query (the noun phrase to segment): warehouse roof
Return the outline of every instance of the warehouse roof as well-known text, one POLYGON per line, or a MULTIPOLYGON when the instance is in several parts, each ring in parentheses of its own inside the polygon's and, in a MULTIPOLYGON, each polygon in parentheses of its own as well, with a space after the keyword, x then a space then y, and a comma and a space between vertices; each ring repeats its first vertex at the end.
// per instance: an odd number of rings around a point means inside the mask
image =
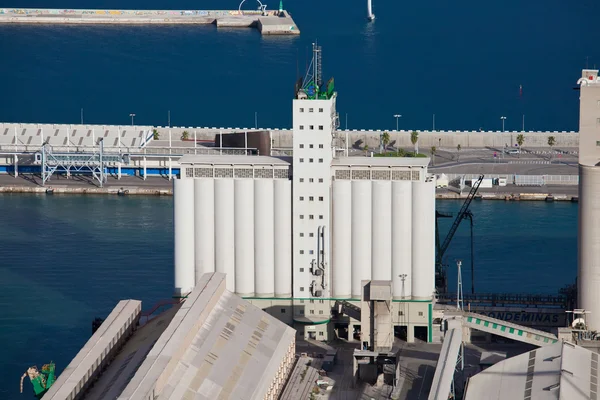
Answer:
POLYGON ((339 166, 382 167, 425 167, 430 163, 430 158, 426 157, 418 157, 420 158, 412 157, 341 157, 333 159, 332 166, 339 166))
POLYGON ((558 342, 500 362, 478 374, 470 379, 465 400, 486 399, 492 400, 525 398, 574 400, 596 398, 598 389, 598 354, 567 342, 558 342))
POLYGON ((210 165, 267 165, 290 166, 292 158, 288 157, 253 156, 237 155, 194 155, 190 154, 188 155, 183 155, 179 160, 179 164, 210 165))
POLYGON ((239 399, 264 399, 290 347, 294 345, 295 331, 283 323, 225 289, 225 273, 211 273, 202 276, 169 325, 160 337, 133 378, 118 399, 145 400, 153 394, 159 399, 179 399, 183 398, 206 399, 226 398, 239 399))

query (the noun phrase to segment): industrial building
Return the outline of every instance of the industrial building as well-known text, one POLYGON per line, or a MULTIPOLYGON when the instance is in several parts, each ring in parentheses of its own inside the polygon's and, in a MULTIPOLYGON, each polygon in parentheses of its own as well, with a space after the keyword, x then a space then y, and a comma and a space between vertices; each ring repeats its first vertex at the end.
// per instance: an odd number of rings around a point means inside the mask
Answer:
POLYGON ((197 279, 205 273, 217 271, 227 274, 227 288, 303 332, 306 339, 331 340, 337 335, 347 335, 349 340, 360 336, 360 321, 339 313, 341 303, 360 302, 362 280, 391 280, 393 291, 393 323, 397 331, 405 330, 409 343, 416 335, 430 341, 432 336, 432 309, 435 287, 434 265, 435 233, 435 177, 427 173, 429 158, 398 158, 348 157, 338 128, 337 97, 332 79, 325 83, 321 76, 321 51, 314 45, 314 58, 306 78, 297 82, 293 108, 293 157, 186 155, 179 160, 181 175, 174 183, 175 209, 175 295, 185 297, 197 284, 197 279))
POLYGON ((196 287, 185 300, 146 322, 142 318, 140 301, 124 300, 119 303, 46 393, 43 399, 54 400, 89 400, 112 399, 126 400, 169 399, 233 399, 276 400, 282 391, 295 360, 295 331, 246 301, 226 290, 225 274, 213 273, 201 276, 196 287))
POLYGON ((580 114, 579 173, 579 197, 578 272, 578 307, 590 312, 586 318, 589 330, 600 330, 600 255, 600 226, 598 218, 600 212, 598 200, 600 196, 600 82, 597 70, 584 69, 578 83, 580 90, 580 114))

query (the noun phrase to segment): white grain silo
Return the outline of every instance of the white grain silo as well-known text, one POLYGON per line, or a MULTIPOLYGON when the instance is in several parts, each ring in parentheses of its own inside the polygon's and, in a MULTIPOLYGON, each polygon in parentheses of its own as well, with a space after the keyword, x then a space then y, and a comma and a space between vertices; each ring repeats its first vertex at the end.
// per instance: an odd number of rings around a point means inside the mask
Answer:
POLYGON ((234 202, 235 234, 234 232, 235 254, 235 291, 239 296, 250 297, 254 296, 255 288, 254 263, 254 231, 255 227, 254 222, 254 181, 251 179, 236 179, 234 183, 234 189, 235 195, 234 202))
POLYGON ((279 179, 274 182, 274 220, 275 226, 274 230, 275 240, 275 252, 274 261, 275 269, 274 273, 275 277, 275 297, 288 298, 292 296, 292 256, 291 252, 292 244, 292 185, 290 179, 279 179))
POLYGON ((394 299, 410 298, 412 292, 411 288, 412 266, 412 181, 393 181, 392 186, 392 277, 394 299))
POLYGON ((254 204, 255 232, 254 236, 255 240, 255 289, 256 297, 273 297, 275 292, 274 261, 275 250, 274 245, 275 240, 274 235, 274 183, 272 179, 256 179, 254 182, 254 204))
POLYGON ((435 181, 413 181, 412 186, 412 296, 413 299, 421 300, 432 299, 435 288, 435 275, 434 271, 435 263, 435 181))
POLYGON ((392 217, 392 182, 388 180, 376 180, 372 182, 372 250, 371 254, 372 276, 373 280, 392 280, 392 217))
POLYGON ((235 280, 234 267, 235 263, 234 238, 235 227, 234 218, 234 181, 230 178, 220 178, 215 180, 215 227, 214 231, 215 239, 215 271, 227 274, 227 290, 235 292, 235 280))
POLYGON ((361 298, 361 290, 362 292, 361 280, 371 280, 371 258, 372 244, 371 240, 372 226, 372 196, 371 191, 372 185, 370 180, 353 180, 352 185, 351 217, 352 223, 351 253, 352 263, 352 298, 361 298))
POLYGON ((334 180, 333 185, 332 213, 332 285, 333 297, 342 299, 351 297, 352 293, 352 253, 351 249, 352 237, 352 182, 349 180, 334 180))
POLYGON ((195 238, 195 263, 196 279, 199 279, 205 273, 215 272, 215 253, 214 224, 215 220, 214 207, 214 178, 199 178, 193 180, 194 184, 194 216, 195 238))
POLYGON ((173 188, 174 194, 174 259, 175 271, 174 276, 175 292, 175 296, 185 296, 195 287, 194 234, 194 183, 193 179, 175 179, 173 188))
POLYGON ((580 114, 579 137, 579 224, 578 245, 578 291, 577 308, 584 309, 590 313, 586 315, 587 329, 592 330, 600 330, 600 226, 599 220, 600 216, 600 173, 600 148, 599 144, 600 136, 600 131, 598 107, 600 103, 600 80, 598 76, 598 70, 582 70, 582 77, 578 82, 580 86, 580 114))

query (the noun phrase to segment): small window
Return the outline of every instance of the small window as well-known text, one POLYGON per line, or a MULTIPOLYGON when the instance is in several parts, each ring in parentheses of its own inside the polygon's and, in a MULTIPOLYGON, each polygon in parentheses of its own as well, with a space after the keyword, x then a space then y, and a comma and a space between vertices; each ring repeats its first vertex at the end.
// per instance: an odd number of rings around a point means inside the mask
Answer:
POLYGON ((314 215, 309 215, 309 219, 312 220, 314 220, 314 215))
POLYGON ((312 183, 314 182, 314 178, 309 178, 309 182, 312 183))
POLYGON ((596 146, 600 146, 600 141, 596 141, 596 146))
POLYGON ((300 291, 303 292, 304 291, 304 287, 300 287, 300 291))
POLYGON ((302 256, 304 254, 304 250, 299 250, 299 252, 302 256))
POLYGON ((314 314, 314 310, 310 310, 310 314, 314 314))
MULTIPOLYGON (((304 272, 304 268, 299 268, 299 272, 304 272)), ((303 303, 303 299, 301 302, 303 303)))
POLYGON ((321 215, 319 215, 319 219, 323 219, 323 216, 321 215))
POLYGON ((300 315, 304 315, 304 310, 299 310, 300 315))
POLYGON ((322 315, 323 314, 323 310, 319 310, 319 314, 322 315))
POLYGON ((319 125, 318 128, 319 130, 323 130, 323 125, 319 125))
POLYGON ((398 315, 401 316, 405 315, 404 314, 403 311, 398 311, 398 315))
POLYGON ((323 163, 323 158, 319 158, 319 163, 323 163))
POLYGON ((299 215, 300 219, 304 219, 304 215, 300 215, 300 217, 299 215))
POLYGON ((319 108, 319 112, 323 112, 323 108, 319 108))
POLYGON ((304 112, 304 108, 300 108, 299 110, 300 112, 304 112))
POLYGON ((315 111, 314 110, 313 108, 309 108, 309 112, 311 113, 315 111))
POLYGON ((304 233, 302 231, 299 235, 300 237, 304 237, 304 233))
POLYGON ((319 178, 319 183, 323 183, 323 178, 319 178))
POLYGON ((314 146, 313 144, 310 144, 309 147, 310 148, 312 149, 314 146))
POLYGON ((324 237, 323 231, 322 233, 321 231, 320 237, 324 237))
POLYGON ((309 161, 309 163, 313 163, 314 159, 312 158, 310 158, 309 161))
POLYGON ((324 336, 324 332, 320 331, 319 334, 319 336, 324 336))
POLYGON ((423 316, 423 312, 418 312, 418 316, 423 316))
POLYGON ((319 201, 323 201, 324 199, 324 197, 323 196, 319 196, 319 201))
POLYGON ((299 128, 300 130, 304 130, 304 125, 300 125, 299 128))
POLYGON ((299 161, 301 163, 305 162, 304 161, 304 158, 300 158, 299 161))
POLYGON ((301 149, 305 148, 304 147, 304 144, 300 144, 299 147, 301 149))
POLYGON ((299 199, 300 201, 304 201, 304 197, 302 196, 300 196, 299 199))
POLYGON ((309 233, 309 237, 314 237, 314 233, 310 232, 312 233, 309 233))
POLYGON ((286 313, 286 312, 285 308, 281 308, 281 312, 282 314, 285 313, 286 313))
POLYGON ((314 130, 314 125, 310 125, 309 128, 309 130, 314 130))
POLYGON ((314 252, 313 250, 309 250, 309 254, 311 255, 315 253, 314 252))
POLYGON ((309 196, 309 201, 314 201, 314 197, 313 196, 309 196))
POLYGON ((320 254, 323 255, 324 253, 324 251, 322 250, 320 250, 320 254))
POLYGON ((597 125, 600 125, 600 118, 597 118, 597 125))
POLYGON ((299 182, 302 183, 304 182, 304 178, 299 178, 299 182))
POLYGON ((319 144, 319 148, 322 149, 323 149, 323 144, 319 144))

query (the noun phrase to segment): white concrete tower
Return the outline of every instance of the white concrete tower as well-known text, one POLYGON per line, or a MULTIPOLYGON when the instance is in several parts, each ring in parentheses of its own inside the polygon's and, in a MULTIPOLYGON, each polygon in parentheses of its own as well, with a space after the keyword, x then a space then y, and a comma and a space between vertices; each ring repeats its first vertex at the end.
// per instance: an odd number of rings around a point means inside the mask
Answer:
MULTIPOLYGON (((337 126, 336 95, 332 78, 324 85, 321 76, 321 48, 313 44, 313 60, 306 77, 296 83, 296 94, 293 105, 293 297, 299 299, 326 298, 330 297, 330 212, 331 164, 333 157, 332 138, 337 126)), ((319 320, 319 313, 307 313, 306 317, 315 321, 319 320)))
POLYGON ((590 312, 586 318, 590 330, 600 330, 600 79, 598 79, 598 70, 587 70, 582 71, 582 76, 578 81, 580 88, 579 162, 579 221, 578 244, 578 307, 590 312))

